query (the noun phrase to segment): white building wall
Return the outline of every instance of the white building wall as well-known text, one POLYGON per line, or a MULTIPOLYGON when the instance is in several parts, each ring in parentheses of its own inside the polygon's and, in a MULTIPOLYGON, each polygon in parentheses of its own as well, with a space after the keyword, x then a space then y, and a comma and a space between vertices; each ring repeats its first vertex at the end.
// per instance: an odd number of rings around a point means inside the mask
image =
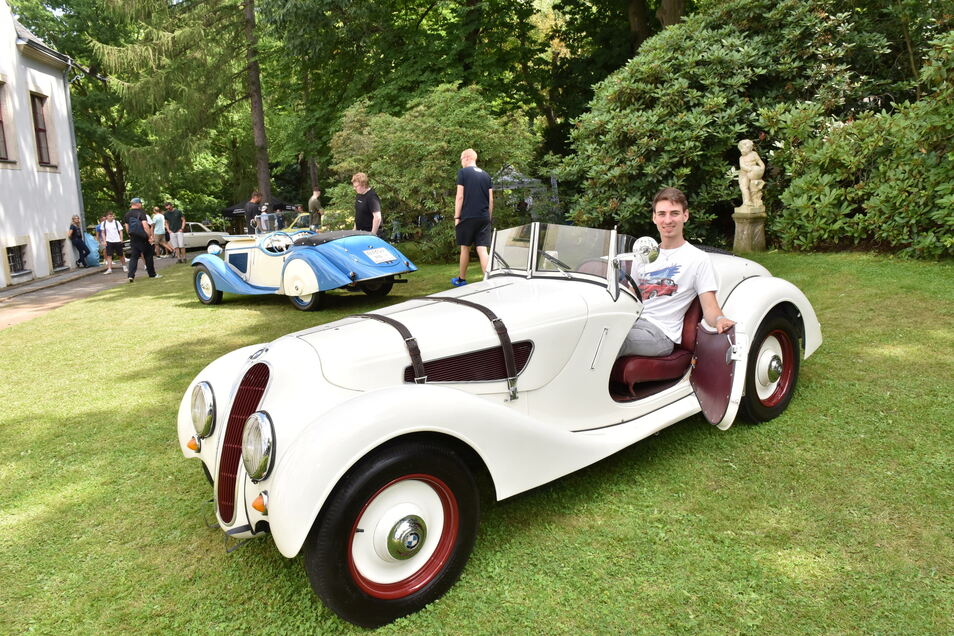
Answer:
POLYGON ((64 75, 67 66, 54 60, 35 59, 43 56, 17 44, 17 34, 12 15, 5 1, 0 0, 0 87, 7 147, 11 160, 0 164, 0 288, 48 276, 54 273, 50 241, 63 238, 66 268, 75 268, 76 255, 66 236, 73 213, 83 216, 75 148, 72 138, 71 119, 68 85, 64 75), (40 166, 31 111, 31 93, 46 96, 46 112, 51 166, 40 166), (29 273, 18 276, 11 276, 7 248, 24 244, 25 266, 29 273))

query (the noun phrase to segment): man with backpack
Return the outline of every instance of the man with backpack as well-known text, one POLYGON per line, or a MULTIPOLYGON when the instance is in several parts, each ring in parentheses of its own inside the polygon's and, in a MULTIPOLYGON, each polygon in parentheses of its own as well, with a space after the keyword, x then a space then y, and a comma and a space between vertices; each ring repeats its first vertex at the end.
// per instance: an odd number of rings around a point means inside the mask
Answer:
POLYGON ((115 215, 112 211, 108 211, 105 219, 101 224, 105 256, 107 267, 104 274, 111 274, 112 270, 113 258, 118 256, 121 261, 123 272, 127 271, 126 260, 123 251, 123 226, 115 219, 115 215))
POLYGON ((131 199, 131 207, 124 217, 125 228, 130 241, 131 254, 128 269, 128 283, 134 282, 139 258, 141 254, 145 262, 147 273, 150 278, 156 278, 160 277, 155 271, 153 259, 153 245, 154 239, 149 218, 143 210, 143 203, 140 197, 131 199))

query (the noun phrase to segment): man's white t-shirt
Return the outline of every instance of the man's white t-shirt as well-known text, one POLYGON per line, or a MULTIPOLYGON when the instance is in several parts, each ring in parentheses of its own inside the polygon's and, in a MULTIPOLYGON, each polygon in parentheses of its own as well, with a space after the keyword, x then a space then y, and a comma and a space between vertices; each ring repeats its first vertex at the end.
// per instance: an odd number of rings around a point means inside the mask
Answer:
POLYGON ((111 222, 106 219, 103 223, 103 229, 106 242, 110 242, 114 243, 118 242, 122 242, 121 231, 121 224, 116 219, 111 222))
POLYGON ((690 304, 701 293, 718 290, 716 279, 708 254, 687 243, 675 249, 660 249, 658 258, 653 262, 640 266, 637 281, 643 300, 644 307, 640 318, 644 318, 658 327, 675 343, 680 343, 684 318, 690 304))

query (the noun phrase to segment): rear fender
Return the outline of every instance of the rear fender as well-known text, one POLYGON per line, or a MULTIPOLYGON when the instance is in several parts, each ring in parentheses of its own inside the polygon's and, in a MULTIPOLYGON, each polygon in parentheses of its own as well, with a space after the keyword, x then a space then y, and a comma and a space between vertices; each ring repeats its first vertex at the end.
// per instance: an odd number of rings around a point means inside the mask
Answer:
MULTIPOLYGON (((822 344, 822 335, 819 322, 811 304, 805 295, 793 284, 783 279, 772 277, 753 277, 743 281, 732 290, 726 300, 722 303, 723 313, 733 320, 744 325, 744 330, 753 337, 761 323, 772 310, 778 307, 787 308, 794 307, 794 317, 801 321, 804 358, 808 358, 822 344)), ((746 355, 735 370, 744 374, 746 355)))
POLYGON ((347 236, 315 247, 342 272, 354 273, 354 281, 360 281, 416 271, 416 266, 394 246, 373 235, 347 236), (385 249, 394 259, 376 263, 370 254, 382 254, 385 249))
POLYGON ((353 280, 335 264, 314 248, 295 249, 285 260, 282 276, 282 293, 293 296, 300 296, 338 288, 350 284, 353 280))

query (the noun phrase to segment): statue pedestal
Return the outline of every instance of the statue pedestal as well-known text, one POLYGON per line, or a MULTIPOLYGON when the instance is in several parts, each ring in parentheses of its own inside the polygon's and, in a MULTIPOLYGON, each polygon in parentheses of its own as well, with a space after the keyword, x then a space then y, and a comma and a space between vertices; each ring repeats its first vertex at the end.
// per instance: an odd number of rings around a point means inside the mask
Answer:
POLYGON ((765 240, 764 223, 766 216, 764 206, 744 205, 736 208, 732 217, 735 222, 735 234, 733 248, 733 252, 758 252, 766 250, 765 240))

